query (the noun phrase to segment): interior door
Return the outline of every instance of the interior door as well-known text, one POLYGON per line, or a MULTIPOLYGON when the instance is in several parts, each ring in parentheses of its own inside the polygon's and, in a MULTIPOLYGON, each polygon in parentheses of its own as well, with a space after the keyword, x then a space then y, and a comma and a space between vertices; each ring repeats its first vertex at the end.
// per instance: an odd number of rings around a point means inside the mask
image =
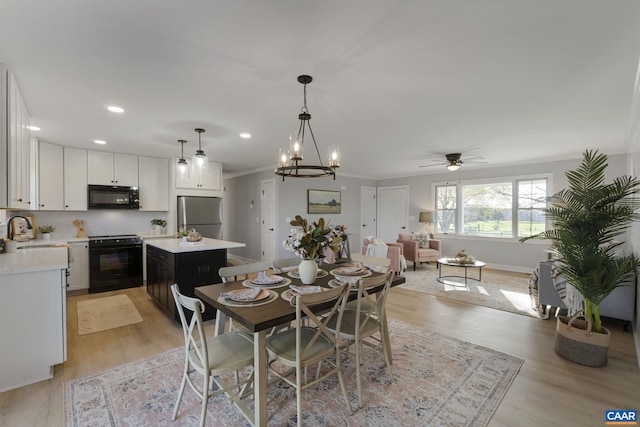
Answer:
POLYGON ((354 250, 358 250, 358 254, 361 251, 362 239, 367 236, 377 236, 376 211, 377 213, 376 204, 376 195, 377 189, 374 187, 361 187, 361 220, 360 238, 358 242, 351 242, 354 250))
POLYGON ((272 262, 276 255, 276 246, 275 242, 276 230, 276 225, 275 182, 275 178, 269 178, 261 181, 262 198, 261 203, 261 216, 262 214, 261 230, 262 260, 272 262))
POLYGON ((399 233, 408 232, 409 210, 409 186, 397 186, 395 187, 382 187, 377 190, 377 220, 378 237, 387 242, 395 242, 399 233))

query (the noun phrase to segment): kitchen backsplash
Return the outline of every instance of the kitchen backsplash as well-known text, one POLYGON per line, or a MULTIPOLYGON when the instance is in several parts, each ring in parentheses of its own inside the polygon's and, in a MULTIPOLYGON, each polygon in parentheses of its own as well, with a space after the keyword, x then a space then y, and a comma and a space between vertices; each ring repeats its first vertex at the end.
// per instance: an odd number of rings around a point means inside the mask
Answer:
POLYGON ((150 222, 154 218, 164 219, 168 222, 166 230, 170 233, 176 229, 175 220, 168 218, 167 212, 139 212, 112 210, 94 211, 58 212, 34 211, 9 211, 0 209, 0 238, 6 238, 7 225, 6 220, 13 215, 29 215, 35 217, 36 227, 47 224, 55 226, 55 240, 61 239, 72 238, 76 236, 77 230, 73 223, 74 218, 84 220, 85 232, 86 236, 128 234, 150 234, 153 227, 150 222))

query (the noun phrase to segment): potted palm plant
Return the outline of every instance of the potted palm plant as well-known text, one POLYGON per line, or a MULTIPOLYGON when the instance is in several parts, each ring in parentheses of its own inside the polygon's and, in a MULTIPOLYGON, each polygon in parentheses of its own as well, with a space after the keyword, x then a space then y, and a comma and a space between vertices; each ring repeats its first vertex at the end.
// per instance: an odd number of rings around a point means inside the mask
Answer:
POLYGON ((585 150, 581 164, 576 170, 565 172, 570 185, 551 197, 549 206, 544 210, 548 218, 554 222, 554 228, 520 240, 537 238, 550 240, 558 255, 556 262, 559 271, 570 285, 574 287, 584 300, 584 321, 576 321, 577 316, 570 318, 558 317, 557 323, 555 349, 558 354, 572 361, 590 366, 602 366, 606 363, 610 332, 602 324, 599 311, 599 304, 620 284, 633 279, 640 262, 633 254, 621 256, 617 253, 623 243, 614 239, 624 233, 631 224, 640 218, 636 211, 640 204, 640 199, 634 196, 640 191, 640 182, 636 177, 620 176, 608 184, 604 182, 607 165, 607 156, 596 151, 585 150), (575 333, 576 326, 588 332, 575 333))

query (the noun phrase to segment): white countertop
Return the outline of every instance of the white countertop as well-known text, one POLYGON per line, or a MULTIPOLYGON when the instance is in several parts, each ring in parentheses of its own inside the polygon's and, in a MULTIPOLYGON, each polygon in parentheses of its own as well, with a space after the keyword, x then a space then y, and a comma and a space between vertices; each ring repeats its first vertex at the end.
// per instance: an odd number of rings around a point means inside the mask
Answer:
POLYGON ((68 266, 68 251, 66 247, 62 246, 58 247, 48 247, 25 249, 16 250, 16 252, 0 254, 0 275, 7 274, 21 273, 59 269, 66 269, 68 266))
POLYGON ((147 245, 156 247, 172 253, 181 253, 202 251, 226 249, 235 248, 246 247, 246 243, 241 243, 207 238, 203 238, 201 242, 196 242, 196 244, 182 245, 182 240, 175 238, 165 238, 163 239, 153 239, 148 241, 147 245))

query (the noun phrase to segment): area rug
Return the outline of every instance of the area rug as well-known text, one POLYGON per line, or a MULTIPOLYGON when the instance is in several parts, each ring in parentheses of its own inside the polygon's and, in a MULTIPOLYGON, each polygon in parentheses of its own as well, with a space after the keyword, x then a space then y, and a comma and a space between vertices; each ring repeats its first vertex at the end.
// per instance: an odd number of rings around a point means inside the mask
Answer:
MULTIPOLYGON (((521 359, 437 333, 421 329, 400 321, 389 320, 393 359, 393 382, 389 378, 382 354, 375 351, 365 358, 361 369, 365 407, 349 415, 336 375, 303 391, 303 425, 315 426, 486 426, 524 362, 521 359)), ((193 391, 187 386, 176 422, 171 423, 171 418, 183 367, 183 348, 178 348, 144 360, 130 363, 65 384, 65 417, 67 426, 198 426, 200 405, 193 391)), ((295 390, 282 381, 268 386, 268 426, 296 425, 295 390)), ((249 424, 224 395, 209 399, 206 426, 245 426, 249 424)), ((343 360, 346 385, 352 405, 357 409, 357 396, 353 356, 343 360)), ((252 407, 252 398, 248 398, 247 404, 252 407)))
MULTIPOLYGON (((400 286, 404 288, 437 296, 473 304, 529 316, 541 319, 541 315, 536 309, 532 308, 532 302, 528 292, 529 274, 507 272, 501 273, 494 270, 482 269, 482 281, 467 279, 467 286, 464 285, 464 278, 443 278, 444 284, 438 281, 438 271, 431 263, 428 266, 422 265, 415 271, 409 270, 405 272, 406 283, 400 286)), ((464 269, 444 266, 443 275, 464 275, 464 269)), ((468 269, 468 277, 478 278, 478 269, 468 269)))
POLYGON ((127 295, 116 295, 105 297, 77 301, 78 327, 78 335, 83 335, 142 322, 143 320, 138 311, 127 295))

